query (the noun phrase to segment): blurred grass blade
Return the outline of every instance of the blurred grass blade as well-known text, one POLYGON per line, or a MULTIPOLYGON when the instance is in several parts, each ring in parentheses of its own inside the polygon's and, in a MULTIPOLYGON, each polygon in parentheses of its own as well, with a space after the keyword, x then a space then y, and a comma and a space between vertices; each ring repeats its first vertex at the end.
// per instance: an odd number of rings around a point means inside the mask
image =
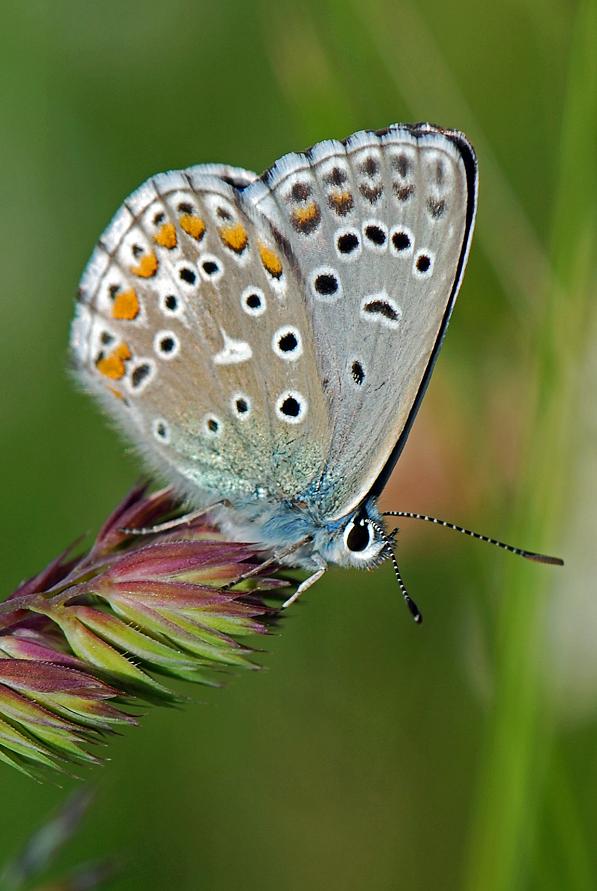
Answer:
MULTIPOLYGON (((56 814, 31 836, 22 850, 3 870, 0 879, 2 891, 20 891, 29 885, 32 880, 41 876, 53 862, 61 849, 72 837, 78 829, 93 800, 94 796, 89 789, 81 789, 72 794, 56 814)), ((56 888, 64 886, 55 884, 56 888)))
MULTIPOLYGON (((594 36, 597 32, 597 6, 588 0, 579 5, 570 55, 570 66, 561 145, 559 185, 554 206, 552 249, 554 285, 547 295, 543 324, 537 339, 541 345, 535 375, 535 416, 532 425, 535 447, 527 452, 528 478, 520 499, 517 522, 532 539, 549 547, 557 537, 565 513, 568 482, 563 469, 573 466, 573 417, 583 396, 583 381, 578 377, 579 357, 594 346, 587 342, 590 315, 595 316, 595 157, 597 70, 594 36)), ((543 656, 545 607, 549 588, 555 583, 564 598, 567 575, 561 574, 556 583, 550 575, 529 572, 528 566, 512 563, 507 567, 497 631, 496 698, 489 721, 487 747, 480 778, 465 887, 471 891, 512 891, 529 887, 529 852, 540 829, 545 798, 553 730, 548 699, 542 687, 541 668, 543 656)), ((556 885, 571 891, 589 891, 581 871, 570 869, 569 879, 556 885)), ((575 858, 576 844, 571 836, 569 858, 575 858)), ((566 848, 566 828, 562 826, 562 847, 566 848)))

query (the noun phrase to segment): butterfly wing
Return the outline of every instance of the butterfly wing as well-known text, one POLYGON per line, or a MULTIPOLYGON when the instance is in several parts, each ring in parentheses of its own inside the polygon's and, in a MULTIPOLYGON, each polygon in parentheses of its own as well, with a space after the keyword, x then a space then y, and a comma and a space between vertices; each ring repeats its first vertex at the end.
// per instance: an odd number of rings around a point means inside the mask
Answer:
POLYGON ((283 256, 273 237, 269 222, 239 204, 239 190, 255 180, 256 174, 220 165, 206 165, 155 176, 129 197, 100 240, 84 274, 72 334, 72 353, 81 380, 100 398, 110 415, 121 425, 155 468, 180 486, 198 506, 228 497, 232 501, 249 497, 292 498, 323 471, 330 441, 328 409, 316 370, 315 338, 291 257, 283 256))
POLYGON ((285 156, 273 168, 243 191, 242 201, 268 219, 276 239, 295 260, 314 335, 318 372, 330 406, 331 442, 325 467, 309 488, 308 494, 328 521, 343 516, 357 506, 367 494, 378 494, 398 457, 431 374, 464 271, 474 221, 477 185, 476 161, 473 150, 461 134, 426 125, 396 125, 378 133, 361 132, 343 142, 326 141, 304 153, 285 156))

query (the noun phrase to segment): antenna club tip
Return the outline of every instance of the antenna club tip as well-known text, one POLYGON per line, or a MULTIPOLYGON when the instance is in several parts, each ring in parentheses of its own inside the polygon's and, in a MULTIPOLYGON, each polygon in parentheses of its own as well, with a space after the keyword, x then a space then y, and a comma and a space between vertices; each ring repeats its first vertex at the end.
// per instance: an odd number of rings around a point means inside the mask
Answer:
POLYGON ((524 556, 531 561, 551 565, 564 566, 564 560, 558 557, 549 556, 549 555, 538 554, 530 552, 525 552, 524 556))
POLYGON ((423 620, 423 616, 419 609, 411 598, 407 595, 405 599, 410 612, 411 612, 412 617, 416 624, 421 624, 423 620))

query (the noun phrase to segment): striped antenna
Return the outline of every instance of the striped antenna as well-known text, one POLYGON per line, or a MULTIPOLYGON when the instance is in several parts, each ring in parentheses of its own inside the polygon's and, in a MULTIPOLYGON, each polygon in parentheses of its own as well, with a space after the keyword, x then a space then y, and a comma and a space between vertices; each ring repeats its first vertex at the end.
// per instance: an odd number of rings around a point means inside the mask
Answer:
POLYGON ((396 579, 405 602, 414 620, 417 624, 421 624, 423 620, 423 616, 415 602, 410 596, 402 579, 397 560, 394 552, 390 550, 389 554, 393 567, 396 579))
POLYGON ((386 534, 382 527, 370 518, 369 522, 387 544, 387 554, 391 560, 397 582, 405 603, 409 610, 414 620, 417 624, 421 624, 423 620, 423 616, 414 600, 412 599, 407 590, 401 575, 396 556, 393 548, 395 535, 398 530, 397 528, 388 534, 386 534))
POLYGON ((533 552, 519 548, 481 534, 444 520, 422 514, 404 511, 388 511, 383 513, 383 516, 389 516, 401 518, 420 520, 433 523, 469 536, 473 538, 496 546, 500 548, 528 559, 537 562, 554 565, 564 565, 564 561, 560 558, 533 552))

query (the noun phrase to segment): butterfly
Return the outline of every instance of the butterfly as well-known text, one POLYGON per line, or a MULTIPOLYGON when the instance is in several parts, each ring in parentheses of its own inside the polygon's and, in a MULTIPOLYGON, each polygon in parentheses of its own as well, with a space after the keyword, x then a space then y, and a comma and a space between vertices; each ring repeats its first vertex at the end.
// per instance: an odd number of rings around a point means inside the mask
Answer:
POLYGON ((405 600, 417 622, 422 618, 401 577, 394 549, 396 531, 385 529, 384 516, 426 519, 491 542, 531 559, 560 564, 560 560, 515 548, 444 521, 408 512, 381 513, 376 503, 403 448, 431 376, 464 273, 474 225, 477 197, 477 160, 464 134, 428 124, 395 125, 382 130, 357 132, 343 141, 325 140, 303 153, 286 154, 262 175, 222 164, 205 164, 153 176, 126 200, 100 239, 82 277, 70 344, 78 376, 143 454, 150 467, 173 483, 198 513, 206 512, 228 537, 261 544, 277 562, 311 571, 288 603, 321 577, 330 563, 368 569, 389 558, 405 600))

